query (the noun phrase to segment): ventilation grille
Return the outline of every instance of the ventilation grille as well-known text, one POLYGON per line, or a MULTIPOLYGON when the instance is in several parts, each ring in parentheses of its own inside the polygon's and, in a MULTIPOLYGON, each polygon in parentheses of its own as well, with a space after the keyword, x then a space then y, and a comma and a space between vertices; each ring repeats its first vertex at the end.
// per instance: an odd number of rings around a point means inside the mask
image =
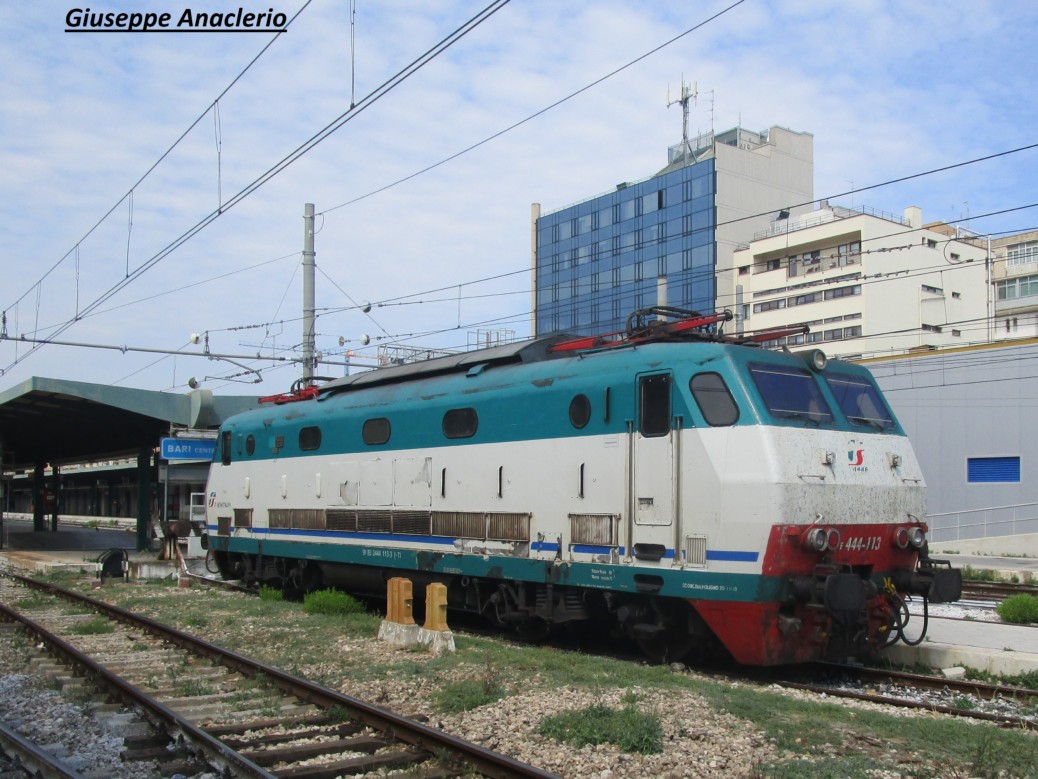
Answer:
POLYGON ((697 566, 706 566, 707 540, 706 536, 697 535, 695 536, 686 536, 683 544, 684 560, 685 564, 697 566))
POLYGON ((357 522, 356 511, 337 509, 328 509, 326 512, 326 526, 328 530, 344 532, 355 532, 357 529, 357 522))
POLYGON ((384 510, 357 511, 357 531, 369 533, 392 533, 391 511, 384 510))
POLYGON ((515 513, 493 513, 488 515, 489 519, 487 536, 489 540, 530 541, 530 515, 515 513))
POLYGON ((231 516, 218 516, 217 520, 218 528, 218 535, 223 536, 229 536, 232 520, 231 516))
POLYGON ((252 526, 253 509, 249 508, 239 508, 234 510, 234 528, 251 528, 252 526))
POLYGON ((524 513, 450 512, 433 512, 432 517, 433 535, 486 540, 519 541, 529 541, 531 514, 524 513))
POLYGON ((323 530, 326 526, 325 510, 321 509, 268 509, 268 526, 273 529, 292 529, 323 530))
MULTIPOLYGON (((362 510, 336 508, 332 509, 268 509, 268 522, 271 529, 326 530, 332 531, 427 536, 431 535, 463 538, 510 541, 529 541, 531 515, 526 513, 444 512, 381 509, 362 510)), ((235 526, 251 526, 251 508, 235 511, 235 526), (245 525, 239 524, 239 511, 243 513, 245 525)), ((615 523, 615 517, 608 515, 606 519, 615 523)))
POLYGON ((434 535, 461 538, 482 539, 486 538, 486 515, 481 512, 432 512, 432 526, 434 535))
POLYGON ((614 514, 570 514, 570 539, 572 544, 580 544, 616 547, 618 543, 619 516, 614 514))

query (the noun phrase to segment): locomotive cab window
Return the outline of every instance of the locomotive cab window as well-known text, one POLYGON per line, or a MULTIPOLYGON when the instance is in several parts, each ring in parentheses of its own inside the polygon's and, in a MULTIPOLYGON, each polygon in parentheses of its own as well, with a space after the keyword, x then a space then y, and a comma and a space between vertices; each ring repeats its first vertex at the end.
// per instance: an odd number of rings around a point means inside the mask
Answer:
POLYGON ((391 435, 391 425, 389 419, 383 417, 369 419, 364 422, 362 429, 362 437, 365 444, 372 445, 378 445, 387 443, 391 435))
POLYGON ((719 374, 710 372, 697 374, 692 377, 689 384, 693 396, 706 422, 711 426, 729 426, 735 423, 739 417, 739 410, 724 380, 719 374))
POLYGON ((750 363, 749 369, 753 380, 768 410, 773 418, 780 420, 802 420, 816 425, 833 423, 833 417, 830 407, 822 394, 813 374, 802 368, 774 364, 750 363))
POLYGON ((478 425, 478 417, 474 408, 449 409, 444 415, 442 425, 444 436, 450 439, 468 438, 475 435, 478 425))
POLYGON ((321 444, 321 429, 316 426, 309 426, 301 429, 298 438, 299 448, 304 451, 311 451, 319 449, 321 444))
POLYGON ((891 412, 874 385, 862 376, 832 372, 826 372, 825 377, 826 381, 844 415, 854 425, 874 427, 879 430, 888 430, 894 428, 895 423, 891 412))
POLYGON ((644 437, 658 437, 667 435, 670 431, 671 378, 669 374, 655 374, 639 378, 639 430, 644 437))

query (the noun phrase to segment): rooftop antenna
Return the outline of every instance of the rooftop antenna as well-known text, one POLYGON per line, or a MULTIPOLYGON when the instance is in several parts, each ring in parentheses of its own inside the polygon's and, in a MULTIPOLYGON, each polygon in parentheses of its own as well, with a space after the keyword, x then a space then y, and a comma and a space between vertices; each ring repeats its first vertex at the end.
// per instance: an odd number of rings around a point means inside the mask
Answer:
POLYGON ((676 103, 680 103, 683 109, 682 128, 682 144, 686 152, 686 161, 690 156, 694 162, 695 160, 694 154, 690 146, 688 135, 689 101, 695 101, 698 95, 698 91, 696 81, 689 85, 686 84, 682 75, 680 97, 674 100, 670 100, 670 93, 668 85, 668 99, 667 106, 668 108, 676 103))

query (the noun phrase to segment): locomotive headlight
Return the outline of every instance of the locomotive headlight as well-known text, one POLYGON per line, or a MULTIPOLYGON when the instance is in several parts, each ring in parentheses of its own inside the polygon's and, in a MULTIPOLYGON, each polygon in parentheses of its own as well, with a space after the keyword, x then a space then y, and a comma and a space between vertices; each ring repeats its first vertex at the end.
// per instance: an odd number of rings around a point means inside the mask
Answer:
POLYGON ((921 549, 926 543, 925 533, 921 527, 913 527, 908 532, 908 539, 911 546, 916 549, 921 549))
POLYGON ((816 527, 808 531, 802 538, 802 545, 810 551, 819 552, 825 551, 827 544, 828 538, 826 530, 816 527))
POLYGON ((841 536, 839 531, 835 528, 829 528, 826 532, 826 548, 833 551, 838 550, 841 544, 841 536))
POLYGON ((827 365, 828 359, 825 353, 819 349, 813 349, 805 351, 797 353, 811 369, 817 372, 823 371, 827 365))
POLYGON ((895 530, 892 539, 894 545, 900 549, 905 549, 912 548, 917 550, 923 548, 926 542, 925 531, 920 527, 900 527, 895 530))
POLYGON ((905 527, 899 527, 895 529, 892 539, 894 546, 900 549, 907 549, 909 542, 909 529, 905 527))

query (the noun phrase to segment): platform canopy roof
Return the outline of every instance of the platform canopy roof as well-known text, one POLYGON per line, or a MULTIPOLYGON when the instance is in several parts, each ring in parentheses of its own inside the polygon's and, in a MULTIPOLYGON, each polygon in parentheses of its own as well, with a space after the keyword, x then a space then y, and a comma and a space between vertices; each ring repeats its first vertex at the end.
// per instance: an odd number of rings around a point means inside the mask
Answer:
POLYGON ((195 390, 187 394, 179 394, 73 381, 34 377, 0 393, 0 449, 4 469, 30 468, 38 464, 64 464, 134 456, 143 448, 157 447, 161 438, 169 435, 172 426, 198 429, 215 428, 230 415, 257 407, 257 398, 240 396, 214 396, 210 390, 195 390))

